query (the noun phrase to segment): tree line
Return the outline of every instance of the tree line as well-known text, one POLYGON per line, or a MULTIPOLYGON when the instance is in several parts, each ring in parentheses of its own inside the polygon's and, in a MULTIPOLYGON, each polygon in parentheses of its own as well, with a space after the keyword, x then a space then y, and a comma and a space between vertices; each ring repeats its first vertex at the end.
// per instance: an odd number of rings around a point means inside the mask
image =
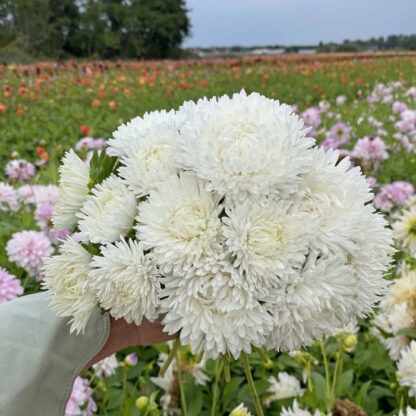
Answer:
POLYGON ((374 50, 416 50, 416 34, 411 35, 392 35, 385 37, 375 37, 365 40, 351 40, 347 39, 340 43, 326 43, 320 42, 317 49, 318 52, 354 52, 374 50))
POLYGON ((178 56, 183 39, 190 34, 190 24, 184 0, 0 0, 0 47, 14 45, 35 57, 49 57, 57 59, 66 57, 129 58, 164 58, 178 56))

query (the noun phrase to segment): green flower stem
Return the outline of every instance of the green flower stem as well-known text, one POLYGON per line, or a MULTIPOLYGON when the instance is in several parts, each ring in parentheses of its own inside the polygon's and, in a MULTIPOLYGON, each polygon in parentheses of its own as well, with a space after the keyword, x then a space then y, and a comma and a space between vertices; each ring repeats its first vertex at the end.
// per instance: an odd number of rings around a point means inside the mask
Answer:
POLYGON ((255 351, 257 352, 261 359, 264 364, 267 364, 270 360, 265 350, 261 348, 256 348, 255 351))
POLYGON ((177 376, 180 393, 181 404, 182 412, 183 416, 187 416, 187 407, 185 394, 183 384, 182 376, 181 363, 178 348, 176 348, 177 371, 177 376))
POLYGON ((230 375, 230 358, 228 354, 225 354, 222 358, 223 366, 224 376, 226 383, 229 383, 231 378, 230 375))
POLYGON ((257 415, 258 416, 264 416, 263 410, 256 390, 253 378, 251 373, 249 360, 248 357, 247 353, 243 352, 242 351, 241 356, 242 362, 244 367, 246 376, 250 390, 254 403, 257 415))
POLYGON ((327 410, 329 411, 332 405, 331 390, 331 380, 330 371, 327 354, 326 353, 326 342, 324 338, 320 340, 320 345, 323 358, 325 371, 326 387, 327 392, 326 397, 327 410))
POLYGON ((336 361, 333 379, 332 384, 332 397, 335 398, 336 385, 337 385, 339 375, 341 374, 342 365, 343 361, 343 351, 341 346, 340 345, 340 349, 337 355, 337 359, 336 361))
POLYGON ((215 382, 213 390, 213 398, 211 408, 211 416, 215 416, 216 414, 216 410, 218 398, 218 390, 219 380, 221 375, 223 363, 222 359, 218 358, 216 361, 215 368, 215 382))
POLYGON ((175 357, 180 344, 179 338, 178 337, 175 341, 173 346, 170 352, 166 361, 160 370, 161 371, 159 373, 162 378, 164 376, 172 361, 175 357))

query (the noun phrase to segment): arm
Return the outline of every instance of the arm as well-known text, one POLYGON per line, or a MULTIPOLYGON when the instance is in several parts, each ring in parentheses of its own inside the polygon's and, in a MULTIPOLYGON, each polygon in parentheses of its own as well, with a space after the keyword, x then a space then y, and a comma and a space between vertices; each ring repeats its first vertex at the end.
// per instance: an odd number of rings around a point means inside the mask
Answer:
POLYGON ((132 345, 147 345, 168 340, 172 338, 163 333, 160 321, 153 323, 144 320, 140 326, 128 324, 123 320, 115 320, 97 310, 91 316, 83 334, 76 335, 69 332, 68 318, 60 318, 50 309, 48 299, 45 293, 39 293, 34 295, 24 296, 0 306, 0 416, 64 416, 66 405, 70 396, 75 379, 81 371, 111 354, 132 345))
POLYGON ((123 319, 115 319, 110 316, 110 332, 106 343, 99 353, 91 360, 88 363, 85 367, 85 369, 90 367, 97 362, 112 354, 128 347, 138 345, 145 346, 168 341, 177 337, 175 336, 170 336, 163 332, 163 326, 160 319, 159 319, 152 323, 144 318, 140 326, 136 326, 135 324, 129 324, 123 319))

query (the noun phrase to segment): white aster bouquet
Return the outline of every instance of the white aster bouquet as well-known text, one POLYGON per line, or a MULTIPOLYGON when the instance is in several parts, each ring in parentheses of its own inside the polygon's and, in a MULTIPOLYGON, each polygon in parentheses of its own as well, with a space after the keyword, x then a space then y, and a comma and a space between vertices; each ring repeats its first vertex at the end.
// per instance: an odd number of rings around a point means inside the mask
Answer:
POLYGON ((374 211, 371 192, 359 168, 352 168, 348 159, 339 160, 337 151, 318 149, 299 118, 288 106, 255 93, 241 92, 235 95, 184 103, 177 111, 156 111, 134 119, 118 128, 105 151, 94 157, 89 168, 72 151, 66 154, 60 169, 60 197, 54 217, 55 228, 69 228, 77 232, 62 244, 59 254, 46 260, 44 285, 50 293, 52 305, 60 316, 71 316, 72 330, 82 331, 93 309, 100 305, 114 317, 139 324, 144 316, 151 321, 162 313, 166 332, 179 333, 181 344, 188 344, 194 353, 203 352, 207 358, 230 357, 246 359, 253 348, 287 351, 297 349, 350 323, 352 319, 369 313, 387 286, 383 276, 391 261, 391 233, 381 215, 374 211))

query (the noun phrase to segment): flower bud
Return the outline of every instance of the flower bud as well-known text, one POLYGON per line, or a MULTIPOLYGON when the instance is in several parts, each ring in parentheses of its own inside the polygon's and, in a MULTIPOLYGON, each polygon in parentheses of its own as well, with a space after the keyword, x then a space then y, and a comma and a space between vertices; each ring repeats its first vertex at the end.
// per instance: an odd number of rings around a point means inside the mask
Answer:
POLYGON ((142 411, 146 410, 149 404, 149 398, 146 396, 141 396, 136 400, 135 404, 136 408, 137 408, 141 411, 142 411))
POLYGON ((137 364, 138 360, 136 353, 132 353, 128 355, 127 355, 124 360, 125 364, 129 367, 133 367, 137 364))
POLYGON ((358 341, 357 336, 354 334, 350 334, 346 336, 345 336, 343 340, 342 341, 342 348, 347 352, 352 352, 356 348, 358 341))
POLYGON ((250 413, 246 407, 245 407, 242 402, 238 407, 235 408, 231 411, 230 416, 250 416, 250 413))

